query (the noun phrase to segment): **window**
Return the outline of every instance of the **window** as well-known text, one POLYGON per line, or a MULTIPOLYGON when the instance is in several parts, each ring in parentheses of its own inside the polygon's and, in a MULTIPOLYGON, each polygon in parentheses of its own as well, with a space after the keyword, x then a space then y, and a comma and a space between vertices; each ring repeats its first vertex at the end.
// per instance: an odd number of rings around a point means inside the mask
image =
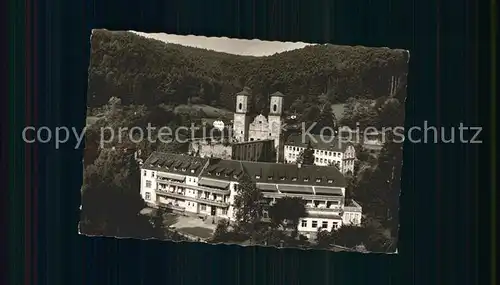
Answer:
POLYGON ((242 103, 239 103, 238 107, 240 111, 241 109, 242 111, 242 103))
POLYGON ((317 228, 317 226, 318 222, 314 220, 312 222, 312 228, 317 228))
POLYGON ((186 168, 183 168, 180 170, 185 171, 186 171, 186 168))
POLYGON ((318 183, 321 182, 321 178, 316 178, 316 182, 318 183))
POLYGON ((307 220, 302 220, 301 223, 301 227, 305 228, 306 226, 307 228, 307 220))
POLYGON ((287 177, 284 176, 280 177, 280 180, 285 180, 286 178, 287 177))
POLYGON ((273 111, 276 112, 277 110, 277 106, 275 103, 273 106, 273 111))
POLYGON ((256 180, 257 179, 260 179, 262 177, 259 175, 255 175, 256 180))
POLYGON ((193 169, 191 169, 191 173, 195 173, 195 170, 193 169))
POLYGON ((292 177, 292 181, 297 181, 297 177, 292 177))
POLYGON ((206 205, 202 204, 201 206, 200 204, 200 210, 202 211, 206 211, 206 205))
POLYGON ((153 179, 155 175, 154 172, 151 172, 151 176, 153 179))
POLYGON ((216 176, 220 176, 220 174, 222 173, 218 172, 217 171, 216 176))
POLYGON ((305 179, 304 177, 304 182, 308 182, 309 180, 310 179, 306 177, 305 179))
POLYGON ((322 228, 325 229, 328 227, 328 222, 327 221, 323 221, 322 224, 322 228))
POLYGON ((144 174, 142 175, 146 176, 147 174, 147 172, 148 171, 144 170, 144 174))
POLYGON ((268 180, 273 180, 273 176, 268 176, 268 180))
POLYGON ((145 200, 150 200, 151 199, 150 194, 150 192, 145 192, 145 200))
POLYGON ((151 188, 152 183, 150 182, 152 181, 147 180, 146 182, 146 186, 147 188, 151 188))
POLYGON ((338 225, 338 223, 337 222, 333 222, 333 229, 337 229, 338 225))

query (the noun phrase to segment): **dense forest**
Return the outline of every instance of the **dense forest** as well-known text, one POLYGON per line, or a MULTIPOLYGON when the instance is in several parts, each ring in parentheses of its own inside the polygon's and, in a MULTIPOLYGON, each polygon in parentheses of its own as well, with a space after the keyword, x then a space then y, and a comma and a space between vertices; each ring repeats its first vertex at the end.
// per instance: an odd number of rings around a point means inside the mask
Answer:
MULTIPOLYGON (((314 45, 299 49, 264 57, 240 56, 163 42, 146 38, 130 32, 119 32, 103 30, 93 30, 91 60, 89 71, 88 107, 94 108, 106 104, 111 97, 120 98, 125 106, 129 104, 150 106, 162 104, 173 105, 185 104, 189 101, 234 110, 234 95, 246 85, 252 89, 252 110, 266 110, 268 94, 278 90, 286 95, 285 110, 297 100, 304 96, 311 97, 326 95, 331 103, 345 102, 349 98, 377 99, 388 95, 391 76, 400 76, 406 74, 408 54, 401 50, 393 50, 386 48, 374 48, 327 45, 314 45)), ((401 102, 405 88, 401 88, 401 93, 395 95, 401 102)))

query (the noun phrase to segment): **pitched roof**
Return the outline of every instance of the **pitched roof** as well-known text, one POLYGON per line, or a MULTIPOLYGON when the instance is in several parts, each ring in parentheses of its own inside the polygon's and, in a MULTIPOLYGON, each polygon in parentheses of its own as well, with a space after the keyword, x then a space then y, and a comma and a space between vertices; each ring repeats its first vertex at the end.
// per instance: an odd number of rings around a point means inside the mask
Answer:
POLYGON ((237 181, 245 171, 252 180, 259 184, 277 184, 279 190, 280 184, 283 191, 292 193, 295 190, 287 186, 295 185, 308 186, 308 187, 298 187, 313 194, 313 192, 306 190, 313 186, 322 186, 321 189, 322 194, 337 194, 339 187, 346 188, 346 181, 342 173, 334 166, 325 166, 305 165, 299 166, 295 164, 285 164, 275 163, 231 160, 227 160, 216 158, 203 158, 177 154, 154 152, 146 161, 143 165, 144 168, 174 173, 196 175, 207 178, 226 181, 237 181), (184 167, 189 161, 189 165, 184 172, 179 168, 174 169, 173 166, 178 165, 184 167), (195 172, 191 174, 190 169, 195 167, 195 172))
POLYGON ((276 97, 284 97, 285 95, 279 91, 277 91, 273 93, 269 96, 276 97))
POLYGON ((190 156, 182 154, 164 153, 155 151, 149 156, 143 164, 142 168, 166 172, 187 175, 197 176, 200 174, 208 160, 209 159, 203 158, 190 156), (185 169, 184 171, 181 169, 185 169))
POLYGON ((243 171, 240 161, 232 160, 227 160, 216 158, 211 158, 207 167, 205 171, 200 175, 203 177, 217 179, 217 180, 234 181, 242 175, 243 171))
POLYGON ((306 135, 304 142, 302 138, 302 134, 292 134, 286 139, 285 145, 290 145, 302 147, 306 147, 310 141, 313 149, 326 150, 344 152, 349 145, 353 145, 350 142, 340 141, 339 137, 326 136, 314 135, 306 135), (313 137, 313 139, 310 138, 313 137))
POLYGON ((266 183, 283 184, 315 186, 336 187, 346 187, 346 182, 342 173, 335 166, 325 166, 305 165, 299 166, 295 164, 286 164, 262 162, 242 161, 243 168, 256 183, 266 183))
POLYGON ((239 92, 235 95, 239 95, 250 96, 251 94, 251 89, 248 87, 244 87, 242 91, 239 92))

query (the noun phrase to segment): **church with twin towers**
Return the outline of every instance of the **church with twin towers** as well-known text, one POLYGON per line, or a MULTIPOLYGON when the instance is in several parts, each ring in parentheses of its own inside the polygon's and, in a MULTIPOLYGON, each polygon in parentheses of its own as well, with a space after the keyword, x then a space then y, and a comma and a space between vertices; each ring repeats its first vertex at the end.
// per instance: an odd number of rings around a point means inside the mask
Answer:
POLYGON ((245 86, 242 91, 236 94, 236 105, 233 122, 233 136, 237 142, 247 142, 256 141, 273 140, 275 149, 277 154, 280 153, 279 149, 281 144, 283 117, 282 119, 283 109, 283 105, 284 95, 278 91, 270 95, 269 100, 270 104, 268 118, 261 114, 260 114, 251 119, 249 112, 249 101, 251 94, 251 89, 245 86))

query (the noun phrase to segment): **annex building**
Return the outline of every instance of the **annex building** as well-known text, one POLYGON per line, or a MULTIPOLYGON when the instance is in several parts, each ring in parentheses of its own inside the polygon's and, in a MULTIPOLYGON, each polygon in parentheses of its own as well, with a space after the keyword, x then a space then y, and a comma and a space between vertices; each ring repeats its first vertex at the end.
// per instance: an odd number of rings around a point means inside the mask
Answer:
POLYGON ((270 205, 278 199, 286 196, 300 197, 306 201, 307 216, 300 221, 298 230, 304 234, 316 233, 320 227, 329 230, 334 229, 346 224, 360 225, 361 221, 362 209, 360 205, 354 201, 346 206, 345 192, 346 182, 341 172, 335 167, 309 165, 281 164, 265 162, 245 161, 205 158, 179 154, 153 152, 141 167, 141 186, 140 193, 143 199, 152 207, 164 207, 179 212, 191 213, 201 216, 215 216, 234 220, 234 209, 233 205, 239 179, 244 173, 248 174, 262 192, 265 199, 270 205))
POLYGON ((314 155, 315 159, 314 164, 320 166, 336 166, 341 172, 345 174, 349 172, 354 173, 354 163, 356 159, 356 152, 353 144, 349 142, 343 142, 337 137, 332 137, 309 134, 305 136, 301 134, 293 134, 289 136, 284 144, 284 159, 285 163, 296 163, 300 153, 306 149, 309 143, 314 151, 314 155))

